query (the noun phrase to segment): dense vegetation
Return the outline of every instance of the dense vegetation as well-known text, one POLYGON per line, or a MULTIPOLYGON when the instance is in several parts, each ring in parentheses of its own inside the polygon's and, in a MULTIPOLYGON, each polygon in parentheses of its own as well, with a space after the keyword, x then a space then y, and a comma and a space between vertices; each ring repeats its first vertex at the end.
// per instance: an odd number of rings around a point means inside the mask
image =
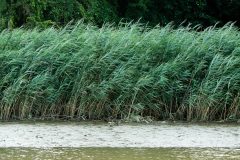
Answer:
POLYGON ((95 119, 114 118, 130 118, 134 116, 151 117, 156 119, 189 120, 220 120, 224 119, 233 120, 240 117, 240 31, 231 25, 227 25, 222 28, 208 28, 201 32, 189 27, 174 29, 170 26, 150 28, 136 24, 120 24, 116 27, 105 25, 100 28, 80 22, 74 26, 70 25, 62 29, 50 28, 43 30, 34 29, 30 30, 21 29, 5 30, 0 33, 0 119, 55 118, 95 119))
POLYGON ((181 23, 186 20, 186 25, 190 22, 194 24, 201 24, 204 26, 214 25, 218 21, 221 25, 231 21, 239 21, 240 13, 240 0, 0 0, 0 29, 8 27, 8 28, 19 27, 23 25, 28 27, 39 26, 44 28, 51 25, 60 26, 65 24, 72 20, 78 21, 79 19, 83 18, 88 21, 101 26, 105 22, 114 22, 118 23, 123 17, 126 21, 137 20, 141 17, 143 22, 149 22, 150 25, 162 24, 163 25, 167 24, 172 21, 177 24, 181 23))

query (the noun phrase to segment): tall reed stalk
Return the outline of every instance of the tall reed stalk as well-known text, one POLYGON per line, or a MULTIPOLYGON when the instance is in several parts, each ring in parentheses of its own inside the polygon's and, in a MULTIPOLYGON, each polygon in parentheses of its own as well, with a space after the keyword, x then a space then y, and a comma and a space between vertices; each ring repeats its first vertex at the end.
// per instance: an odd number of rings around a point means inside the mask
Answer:
POLYGON ((14 119, 49 118, 85 119, 126 118, 136 115, 144 117, 148 116, 156 119, 191 120, 228 120, 240 118, 240 31, 230 23, 221 28, 210 27, 200 32, 193 28, 188 27, 175 29, 170 25, 163 27, 148 28, 139 24, 121 24, 117 26, 106 25, 101 28, 80 23, 73 25, 69 25, 61 29, 49 28, 41 31, 37 29, 28 30, 22 29, 16 29, 12 31, 5 30, 0 33, 0 120, 14 119))

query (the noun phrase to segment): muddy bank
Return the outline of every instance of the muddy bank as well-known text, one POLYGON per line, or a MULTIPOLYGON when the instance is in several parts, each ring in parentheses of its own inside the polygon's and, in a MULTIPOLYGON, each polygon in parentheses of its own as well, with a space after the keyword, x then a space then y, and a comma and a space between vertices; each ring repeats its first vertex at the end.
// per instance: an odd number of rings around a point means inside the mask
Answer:
POLYGON ((111 127, 107 124, 77 123, 37 123, 33 124, 29 123, 20 124, 12 123, 0 123, 0 148, 9 147, 34 147, 38 148, 61 147, 128 147, 142 147, 146 148, 165 147, 186 147, 190 148, 197 147, 215 147, 240 148, 240 125, 215 125, 177 124, 172 125, 166 124, 143 125, 141 124, 125 124, 111 127))

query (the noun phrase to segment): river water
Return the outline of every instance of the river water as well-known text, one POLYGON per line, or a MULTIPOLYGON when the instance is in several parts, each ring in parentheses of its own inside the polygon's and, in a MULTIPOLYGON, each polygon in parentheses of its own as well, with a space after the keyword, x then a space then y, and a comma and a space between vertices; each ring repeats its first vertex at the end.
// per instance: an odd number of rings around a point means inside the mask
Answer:
POLYGON ((194 159, 198 160, 207 159, 220 159, 224 160, 233 159, 240 160, 240 124, 188 124, 184 123, 170 124, 165 123, 143 124, 121 124, 117 126, 111 126, 106 123, 88 123, 72 122, 50 123, 43 122, 31 123, 4 122, 6 123, 0 123, 0 159, 7 160, 12 160, 51 159, 56 159, 63 160, 67 159, 76 160, 124 160, 132 160, 136 159, 141 160, 153 160, 158 159, 165 160, 194 159))

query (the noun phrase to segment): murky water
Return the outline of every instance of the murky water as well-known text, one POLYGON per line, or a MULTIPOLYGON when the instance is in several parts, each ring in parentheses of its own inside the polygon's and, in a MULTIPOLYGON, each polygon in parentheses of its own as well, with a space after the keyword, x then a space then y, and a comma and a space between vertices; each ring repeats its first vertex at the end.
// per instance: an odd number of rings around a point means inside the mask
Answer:
POLYGON ((132 160, 155 160, 159 159, 164 160, 213 160, 240 160, 240 125, 218 124, 167 124, 159 123, 147 125, 139 124, 122 124, 118 126, 110 126, 105 123, 92 123, 66 122, 64 123, 0 123, 0 160, 36 160, 49 159, 65 160, 69 159, 74 160, 132 160))
POLYGON ((208 148, 202 149, 204 148, 154 148, 156 149, 150 148, 141 149, 127 148, 83 148, 77 149, 71 148, 37 149, 33 149, 23 148, 25 149, 17 148, 7 148, 3 149, 0 149, 0 159, 3 160, 240 160, 240 149, 226 149, 222 148, 216 149, 208 148))

